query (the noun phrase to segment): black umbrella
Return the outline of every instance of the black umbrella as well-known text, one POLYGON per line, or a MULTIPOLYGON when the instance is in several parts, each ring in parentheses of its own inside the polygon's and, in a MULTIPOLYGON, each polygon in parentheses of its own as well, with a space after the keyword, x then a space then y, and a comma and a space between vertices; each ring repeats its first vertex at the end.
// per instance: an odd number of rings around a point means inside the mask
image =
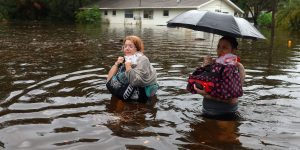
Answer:
POLYGON ((230 36, 238 38, 255 39, 266 39, 257 29, 246 20, 242 18, 236 17, 232 15, 207 11, 194 10, 190 10, 190 11, 185 12, 168 21, 167 24, 168 27, 182 27, 191 29, 201 31, 217 34, 225 36, 230 36))

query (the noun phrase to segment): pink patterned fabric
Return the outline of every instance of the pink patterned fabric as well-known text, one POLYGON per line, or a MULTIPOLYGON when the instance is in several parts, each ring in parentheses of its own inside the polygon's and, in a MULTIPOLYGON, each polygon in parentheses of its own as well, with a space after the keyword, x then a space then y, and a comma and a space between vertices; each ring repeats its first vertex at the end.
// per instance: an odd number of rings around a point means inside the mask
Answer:
MULTIPOLYGON (((243 92, 241 80, 239 75, 238 68, 234 65, 225 65, 217 63, 215 63, 204 67, 200 67, 196 69, 197 70, 193 72, 193 74, 189 76, 189 79, 195 79, 207 82, 213 82, 214 86, 209 94, 214 97, 216 97, 224 100, 228 100, 230 99, 239 97, 243 95, 243 92)), ((187 88, 187 90, 193 93, 194 91, 192 83, 188 83, 187 88)))
POLYGON ((229 53, 227 54, 226 54, 217 58, 216 61, 216 63, 221 63, 219 64, 228 65, 226 64, 236 65, 237 61, 238 63, 238 59, 237 55, 236 55, 229 53))

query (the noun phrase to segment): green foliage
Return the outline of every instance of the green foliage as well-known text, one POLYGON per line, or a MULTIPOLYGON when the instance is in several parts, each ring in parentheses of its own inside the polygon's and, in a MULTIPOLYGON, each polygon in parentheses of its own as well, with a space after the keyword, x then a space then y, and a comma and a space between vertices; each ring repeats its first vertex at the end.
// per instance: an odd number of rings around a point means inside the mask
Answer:
POLYGON ((97 7, 93 7, 95 8, 81 10, 77 12, 76 13, 76 22, 83 23, 88 23, 86 24, 95 23, 99 23, 101 20, 101 14, 98 8, 97 7))
POLYGON ((261 13, 259 16, 257 22, 258 20, 258 25, 260 26, 267 27, 271 27, 272 21, 272 13, 270 12, 268 13, 261 13))
POLYGON ((248 14, 249 12, 252 16, 253 21, 256 26, 258 24, 258 20, 257 20, 259 16, 261 11, 271 11, 272 7, 272 5, 274 2, 274 0, 231 0, 232 2, 236 4, 243 10, 244 10, 246 16, 244 17, 248 17, 248 14))
POLYGON ((300 0, 290 0, 290 1, 282 3, 280 3, 280 7, 277 14, 276 13, 277 24, 279 27, 286 28, 293 30, 299 30, 300 28, 300 0))
POLYGON ((96 2, 96 0, 0 0, 0 20, 2 19, 15 20, 49 20, 70 21, 74 21, 75 19, 75 12, 79 10, 78 9, 82 7, 90 4, 94 2, 96 2))
POLYGON ((81 6, 80 6, 82 2, 81 2, 77 0, 44 0, 47 1, 47 5, 49 9, 49 14, 47 17, 48 19, 53 20, 65 21, 74 20, 75 18, 75 11, 77 11, 81 6))
POLYGON ((8 17, 7 11, 0 6, 0 21, 7 19, 8 17))
POLYGON ((0 22, 1 20, 5 20, 9 19, 12 13, 12 12, 16 10, 16 6, 14 1, 6 0, 0 0, 0 22))

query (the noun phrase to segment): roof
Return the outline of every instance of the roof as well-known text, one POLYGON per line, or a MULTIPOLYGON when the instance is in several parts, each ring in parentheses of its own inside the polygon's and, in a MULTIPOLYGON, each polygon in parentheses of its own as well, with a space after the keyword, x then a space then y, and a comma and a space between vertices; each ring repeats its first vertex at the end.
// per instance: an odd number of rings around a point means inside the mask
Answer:
MULTIPOLYGON (((94 4, 86 7, 98 6, 101 9, 136 9, 155 8, 195 8, 195 10, 198 6, 207 4, 214 1, 215 0, 100 0, 94 4)), ((224 0, 224 1, 235 9, 243 13, 243 11, 237 6, 229 0, 224 0)))
POLYGON ((192 7, 196 8, 197 6, 207 2, 211 0, 100 0, 93 5, 95 5, 100 7, 101 8, 113 8, 117 9, 132 8, 141 8, 139 7, 146 8, 160 8, 173 7, 180 8, 180 7, 184 8, 188 7, 192 7), (179 3, 176 1, 180 1, 179 3))

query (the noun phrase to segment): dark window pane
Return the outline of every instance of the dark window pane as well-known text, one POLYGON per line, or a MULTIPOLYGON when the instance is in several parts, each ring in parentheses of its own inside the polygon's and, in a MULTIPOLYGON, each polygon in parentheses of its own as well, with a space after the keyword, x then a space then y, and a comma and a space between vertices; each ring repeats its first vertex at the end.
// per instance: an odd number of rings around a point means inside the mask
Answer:
POLYGON ((125 18, 133 18, 133 11, 131 10, 125 10, 125 18))
POLYGON ((153 19, 153 10, 144 10, 144 18, 151 19, 153 19))
POLYGON ((163 16, 169 16, 169 10, 164 10, 163 12, 163 16))

